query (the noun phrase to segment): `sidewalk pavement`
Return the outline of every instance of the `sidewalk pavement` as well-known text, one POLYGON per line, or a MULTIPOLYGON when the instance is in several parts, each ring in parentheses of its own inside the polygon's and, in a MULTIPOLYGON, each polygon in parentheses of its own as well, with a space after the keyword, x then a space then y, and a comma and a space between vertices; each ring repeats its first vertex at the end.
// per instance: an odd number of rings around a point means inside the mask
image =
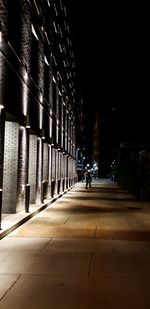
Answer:
POLYGON ((92 190, 85 190, 85 183, 78 183, 54 202, 40 211, 29 220, 15 229, 0 241, 0 309, 30 309, 93 309, 97 308, 108 309, 150 309, 150 269, 149 265, 150 257, 150 204, 137 201, 136 197, 121 188, 116 183, 100 179, 92 182, 92 190))
MULTIPOLYGON (((30 204, 29 208, 29 212, 25 212, 25 210, 23 210, 17 213, 13 214, 2 214, 2 219, 0 233, 0 239, 7 235, 22 224, 34 216, 39 212, 46 208, 51 204, 55 202, 57 199, 61 197, 73 188, 76 187, 81 186, 83 189, 85 186, 85 182, 84 180, 80 182, 79 182, 74 186, 64 192, 62 192, 58 195, 55 195, 52 199, 51 197, 47 199, 44 200, 44 203, 34 204, 30 204)), ((150 203, 141 202, 137 200, 136 196, 134 196, 130 194, 125 190, 121 191, 126 195, 125 199, 127 199, 127 194, 130 201, 130 203, 127 203, 126 207, 131 208, 143 208, 150 207, 150 203)), ((93 179, 92 184, 93 185, 97 185, 108 188, 117 188, 121 190, 116 182, 112 182, 111 180, 107 179, 93 179)))
POLYGON ((52 198, 50 197, 46 199, 44 199, 44 203, 30 204, 29 207, 29 212, 27 212, 24 210, 21 211, 17 213, 11 214, 2 214, 1 226, 0 233, 0 239, 1 239, 10 233, 15 229, 37 214, 39 212, 43 210, 58 199, 59 198, 68 191, 70 190, 70 189, 68 190, 64 190, 66 191, 59 193, 61 194, 56 195, 52 198))
MULTIPOLYGON (((1 226, 0 233, 0 240, 22 224, 24 223, 31 218, 54 202, 59 198, 63 196, 67 191, 71 190, 74 186, 64 191, 57 195, 56 195, 52 198, 50 197, 44 200, 44 203, 30 204, 29 208, 29 212, 26 212, 25 209, 17 213, 11 214, 2 214, 1 226)), ((94 183, 103 183, 108 182, 108 180, 102 179, 101 180, 101 181, 97 179, 98 180, 94 180, 94 183)), ((85 181, 81 182, 79 182, 83 184, 84 182, 85 181)))

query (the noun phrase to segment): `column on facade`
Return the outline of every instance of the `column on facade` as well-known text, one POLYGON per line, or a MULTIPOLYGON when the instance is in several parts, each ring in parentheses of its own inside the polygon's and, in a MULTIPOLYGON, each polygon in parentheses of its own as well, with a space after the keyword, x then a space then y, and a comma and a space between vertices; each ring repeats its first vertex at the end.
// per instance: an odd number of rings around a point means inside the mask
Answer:
POLYGON ((57 133, 56 124, 56 114, 57 108, 56 110, 57 103, 56 105, 57 97, 57 76, 56 65, 54 55, 53 57, 53 67, 52 65, 53 72, 53 76, 52 93, 52 146, 53 144, 52 153, 52 197, 55 193, 56 195, 57 187, 57 181, 56 176, 57 178, 56 171, 56 161, 57 157, 56 152, 56 142, 57 138, 56 133, 57 133))
POLYGON ((60 98, 60 92, 59 88, 60 80, 59 73, 57 70, 56 77, 56 92, 55 105, 56 103, 55 112, 56 110, 55 117, 55 123, 56 137, 55 141, 56 153, 56 185, 56 193, 59 193, 60 181, 59 175, 60 176, 59 170, 60 166, 59 161, 60 158, 59 153, 60 149, 59 140, 59 125, 60 121, 59 117, 60 113, 60 101, 59 96, 60 98))
POLYGON ((66 97, 65 106, 65 157, 66 155, 65 164, 66 169, 65 176, 65 184, 66 182, 65 186, 67 190, 68 188, 68 102, 66 97))
POLYGON ((48 81, 49 79, 48 88, 48 95, 49 113, 49 128, 48 132, 49 138, 49 153, 48 176, 48 188, 49 194, 51 197, 51 193, 52 187, 51 188, 52 182, 52 149, 54 141, 53 140, 53 79, 52 62, 52 51, 49 51, 49 59, 48 57, 49 65, 49 74, 48 81))

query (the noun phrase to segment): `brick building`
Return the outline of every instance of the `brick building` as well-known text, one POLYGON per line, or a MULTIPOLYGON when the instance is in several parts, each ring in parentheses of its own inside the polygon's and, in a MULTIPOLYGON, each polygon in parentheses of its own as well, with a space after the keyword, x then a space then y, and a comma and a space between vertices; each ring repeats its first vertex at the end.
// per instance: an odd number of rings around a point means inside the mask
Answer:
POLYGON ((25 208, 27 187, 30 187, 30 203, 37 203, 47 197, 69 189, 77 181, 76 172, 76 105, 75 68, 75 63, 70 31, 66 8, 63 0, 58 1, 48 0, 0 0, 0 146, 0 188, 2 193, 2 209, 3 213, 15 213, 25 208))

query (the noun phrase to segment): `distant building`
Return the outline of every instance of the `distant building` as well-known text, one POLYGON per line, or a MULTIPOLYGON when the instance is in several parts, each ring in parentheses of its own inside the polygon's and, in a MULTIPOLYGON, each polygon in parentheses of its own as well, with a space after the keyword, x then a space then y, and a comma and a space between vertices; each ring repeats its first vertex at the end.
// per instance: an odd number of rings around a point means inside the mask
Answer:
POLYGON ((96 163, 98 168, 98 176, 101 177, 108 177, 110 173, 110 169, 112 160, 114 156, 115 143, 115 139, 114 135, 113 126, 111 119, 112 118, 106 117, 99 112, 98 111, 95 115, 93 131, 93 150, 92 161, 96 163))

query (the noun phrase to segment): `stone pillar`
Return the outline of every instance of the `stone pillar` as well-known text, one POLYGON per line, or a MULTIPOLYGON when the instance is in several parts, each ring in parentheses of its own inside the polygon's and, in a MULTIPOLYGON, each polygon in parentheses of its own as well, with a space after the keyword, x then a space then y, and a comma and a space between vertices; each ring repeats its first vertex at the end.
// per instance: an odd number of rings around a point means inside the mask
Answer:
POLYGON ((51 188, 52 174, 52 148, 50 144, 48 147, 48 195, 51 195, 51 188))
POLYGON ((17 211, 21 210, 25 208, 25 187, 28 180, 28 136, 26 128, 22 126, 20 126, 19 133, 19 145, 18 164, 18 183, 17 202, 17 211))
POLYGON ((41 202, 41 185, 43 178, 42 164, 43 156, 42 141, 40 137, 38 137, 37 144, 37 176, 36 193, 36 203, 41 202))
POLYGON ((30 185, 30 203, 34 204, 36 201, 36 181, 37 163, 37 136, 35 135, 31 135, 30 133, 29 138, 29 152, 28 175, 28 182, 30 185))
MULTIPOLYGON (((4 158, 3 179, 3 212, 6 213, 16 213, 17 193, 17 188, 18 166, 18 157, 19 135, 19 126, 16 122, 5 121, 5 129, 4 150, 4 158)), ((20 167, 21 163, 20 161, 19 169, 20 171, 20 167)))

